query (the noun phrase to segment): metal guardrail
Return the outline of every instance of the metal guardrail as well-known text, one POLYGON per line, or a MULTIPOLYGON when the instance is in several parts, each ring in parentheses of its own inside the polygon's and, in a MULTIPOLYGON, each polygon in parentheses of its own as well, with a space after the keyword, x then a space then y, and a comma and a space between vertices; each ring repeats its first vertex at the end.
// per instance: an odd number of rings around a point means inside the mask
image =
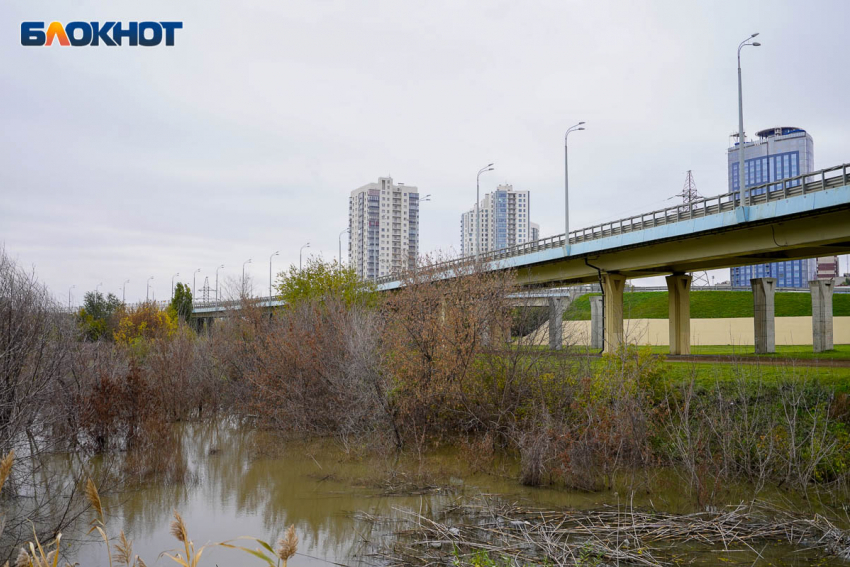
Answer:
MULTIPOLYGON (((536 289, 510 294, 509 299, 528 299, 573 296, 582 295, 588 293, 597 293, 601 291, 599 284, 584 284, 573 286, 556 288, 536 289)), ((245 301, 256 307, 275 307, 285 305, 279 297, 271 297, 265 296, 238 300, 210 301, 206 302, 198 301, 193 304, 193 309, 216 310, 240 309, 245 301)), ((690 291, 729 291, 752 292, 752 287, 734 287, 726 285, 711 285, 705 286, 692 287, 690 291)), ((627 286, 626 292, 668 292, 667 286, 627 286)), ((810 293, 810 288, 777 288, 777 293, 810 293)), ((834 287, 834 294, 850 294, 850 286, 834 287)))
MULTIPOLYGON (((713 215, 733 210, 739 206, 740 196, 738 191, 693 201, 642 214, 571 231, 569 240, 570 244, 579 243, 713 215)), ((744 194, 752 205, 781 200, 848 184, 850 164, 846 163, 818 171, 746 188, 744 194)), ((560 234, 535 241, 477 255, 465 256, 429 266, 428 270, 438 272, 465 265, 472 261, 490 262, 524 255, 530 253, 564 246, 564 235, 560 234)), ((378 285, 399 280, 399 275, 391 275, 375 279, 378 285)))

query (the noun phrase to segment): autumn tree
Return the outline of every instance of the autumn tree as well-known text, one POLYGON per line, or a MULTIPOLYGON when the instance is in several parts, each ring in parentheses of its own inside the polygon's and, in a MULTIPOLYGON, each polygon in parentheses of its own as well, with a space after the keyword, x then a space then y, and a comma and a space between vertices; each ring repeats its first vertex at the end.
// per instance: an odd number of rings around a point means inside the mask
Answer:
POLYGON ((325 262, 320 258, 316 259, 310 258, 304 268, 300 270, 293 265, 286 271, 278 274, 277 292, 281 299, 291 306, 304 301, 323 301, 330 296, 341 301, 347 306, 358 305, 374 306, 377 302, 377 294, 374 284, 360 279, 353 268, 344 266, 337 261, 325 262))
POLYGON ((126 314, 122 317, 114 334, 115 342, 126 345, 134 345, 149 339, 163 339, 171 337, 177 331, 177 320, 169 311, 160 309, 154 302, 146 302, 134 308, 127 310, 126 314))

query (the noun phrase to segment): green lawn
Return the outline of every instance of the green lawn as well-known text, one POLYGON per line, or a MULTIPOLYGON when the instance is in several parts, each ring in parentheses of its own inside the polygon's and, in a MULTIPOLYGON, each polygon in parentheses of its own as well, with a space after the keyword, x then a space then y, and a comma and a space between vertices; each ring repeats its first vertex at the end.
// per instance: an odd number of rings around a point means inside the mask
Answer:
MULTIPOLYGON (((754 384, 761 382, 768 386, 792 378, 815 380, 826 387, 842 393, 850 394, 850 367, 836 367, 789 365, 762 365, 738 363, 731 359, 730 362, 662 362, 664 370, 663 375, 670 385, 681 384, 693 379, 698 386, 708 388, 717 383, 731 383, 739 379, 743 379, 754 384)), ((598 370, 607 362, 602 358, 588 358, 579 357, 573 360, 581 367, 598 370)), ((536 362, 544 366, 551 365, 553 373, 563 360, 557 357, 547 358, 540 358, 535 355, 536 362)), ((850 357, 850 345, 841 345, 835 352, 846 357, 850 357)), ((790 351, 802 352, 805 347, 780 347, 786 354, 790 351)), ((719 352, 728 347, 704 347, 719 352)), ((574 348, 575 354, 584 354, 586 349, 574 348)), ((775 356, 784 356, 782 351, 775 356)), ((651 347, 638 347, 642 350, 651 347)))
MULTIPOLYGON (((756 355, 753 346, 728 346, 724 345, 708 346, 691 345, 691 354, 698 355, 724 355, 744 357, 775 358, 786 358, 803 360, 824 359, 850 360, 850 345, 835 345, 834 350, 818 353, 814 353, 811 345, 778 345, 776 349, 777 353, 756 355)), ((649 346, 653 353, 666 354, 670 351, 668 346, 649 346)))
MULTIPOLYGON (((753 297, 751 291, 692 291, 690 295, 691 319, 714 318, 753 317, 753 297)), ((624 294, 624 317, 628 319, 666 319, 668 315, 668 292, 632 292, 624 294)), ((811 297, 808 293, 790 292, 777 292, 775 298, 775 312, 777 317, 802 316, 811 316, 811 297)), ((597 294, 588 294, 577 299, 565 313, 565 319, 574 320, 591 320, 590 297, 597 294)), ((833 299, 833 316, 850 316, 850 294, 834 294, 833 299)))
POLYGON ((825 387, 843 393, 850 393, 850 368, 798 367, 743 365, 708 363, 675 363, 667 362, 665 366, 665 376, 674 384, 693 379, 698 386, 709 387, 716 383, 731 382, 738 378, 743 378, 751 382, 761 380, 765 385, 770 385, 793 376, 799 378, 816 380, 825 387))

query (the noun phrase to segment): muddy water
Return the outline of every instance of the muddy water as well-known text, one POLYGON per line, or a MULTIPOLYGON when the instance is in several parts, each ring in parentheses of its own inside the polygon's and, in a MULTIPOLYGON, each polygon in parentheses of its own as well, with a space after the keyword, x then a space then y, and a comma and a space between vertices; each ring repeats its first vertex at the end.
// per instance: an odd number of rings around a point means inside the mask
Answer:
MULTIPOLYGON (((285 444, 273 436, 233 424, 187 424, 183 429, 184 441, 181 454, 176 456, 186 470, 185 481, 151 484, 105 498, 108 533, 116 536, 121 528, 133 542, 134 550, 149 565, 170 565, 170 560, 159 555, 180 545, 168 532, 173 509, 181 512, 195 546, 252 535, 273 543, 290 524, 295 524, 300 541, 297 555, 288 565, 380 565, 364 541, 375 543, 387 537, 385 529, 358 518, 356 513, 395 517, 403 516, 406 509, 427 515, 457 501, 459 497, 490 494, 533 506, 587 508, 626 503, 613 492, 585 493, 556 489, 532 489, 519 486, 514 479, 516 463, 496 462, 492 474, 472 473, 468 452, 457 449, 431 453, 424 466, 414 460, 396 462, 390 457, 353 458, 331 442, 285 444), (419 473, 446 488, 410 494, 410 490, 394 490, 419 473), (390 486, 384 481, 395 471, 395 482, 390 486)), ((690 511, 690 505, 674 477, 654 476, 648 481, 654 485, 652 492, 636 498, 635 505, 651 505, 666 511, 690 511)), ((761 551, 764 565, 850 565, 843 562, 780 546, 769 546, 761 551)), ((678 560, 708 565, 720 563, 750 565, 757 557, 749 552, 698 552, 680 549, 678 560)), ((261 561, 241 552, 216 547, 205 550, 201 565, 263 565, 261 561)), ((76 543, 70 557, 85 566, 108 566, 106 547, 92 543, 76 543)))

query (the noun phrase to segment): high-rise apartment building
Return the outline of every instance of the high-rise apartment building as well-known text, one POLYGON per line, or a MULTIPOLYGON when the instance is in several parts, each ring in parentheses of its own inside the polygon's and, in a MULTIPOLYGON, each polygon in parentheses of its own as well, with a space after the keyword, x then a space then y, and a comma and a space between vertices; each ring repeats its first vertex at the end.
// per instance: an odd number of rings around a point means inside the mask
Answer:
MULTIPOLYGON (((813 151, 813 139, 806 131, 795 127, 778 127, 759 131, 756 140, 744 143, 745 186, 749 187, 798 176, 814 170, 813 151)), ((769 277, 777 278, 777 287, 806 287, 809 281, 817 277, 817 259, 803 259, 731 268, 730 284, 737 287, 750 287, 750 278, 769 277)), ((729 191, 737 193, 739 189, 739 156, 740 144, 737 143, 727 151, 729 182, 729 191)))
MULTIPOLYGON (((530 191, 514 191, 511 184, 497 186, 497 190, 485 195, 479 205, 481 221, 480 253, 504 248, 538 239, 539 235, 539 225, 530 222, 530 191)), ((462 214, 460 227, 461 239, 461 254, 465 256, 475 254, 476 222, 475 207, 462 214)))
POLYGON ((395 185, 391 177, 380 177, 378 182, 365 185, 351 192, 349 200, 349 264, 354 267, 358 276, 363 279, 374 279, 385 275, 398 274, 415 265, 419 250, 419 196, 417 188, 400 183, 395 185))
POLYGON ((817 279, 834 279, 839 277, 839 256, 829 256, 827 257, 821 257, 817 258, 817 279))

